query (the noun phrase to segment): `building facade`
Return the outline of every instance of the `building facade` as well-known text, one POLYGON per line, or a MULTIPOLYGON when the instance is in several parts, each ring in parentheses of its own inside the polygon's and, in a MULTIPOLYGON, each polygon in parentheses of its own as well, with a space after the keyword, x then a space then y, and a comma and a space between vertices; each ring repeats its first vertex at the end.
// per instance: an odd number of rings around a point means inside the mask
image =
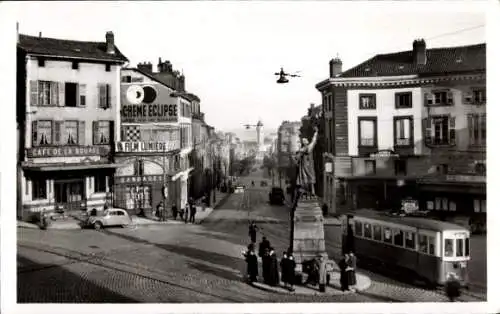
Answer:
POLYGON ((42 211, 78 212, 85 208, 101 210, 106 202, 111 200, 112 179, 116 166, 113 161, 112 154, 117 131, 115 121, 120 105, 120 69, 127 59, 114 44, 114 34, 108 31, 103 42, 88 42, 19 35, 17 47, 17 118, 19 143, 18 160, 18 218, 27 219, 34 213, 42 211))
POLYGON ((114 206, 126 209, 131 214, 140 214, 150 215, 158 208, 163 208, 170 214, 170 209, 174 204, 179 208, 185 205, 188 199, 188 180, 191 169, 189 155, 192 149, 191 114, 191 104, 190 100, 178 95, 174 89, 156 77, 152 71, 151 64, 144 63, 135 68, 126 68, 121 71, 121 104, 118 122, 120 130, 115 148, 116 162, 119 166, 116 171, 114 182, 114 206))
POLYGON ((322 94, 325 119, 327 161, 329 170, 325 192, 330 193, 337 211, 353 208, 399 209, 403 200, 416 200, 420 210, 427 210, 442 217, 467 216, 484 222, 486 209, 486 77, 485 44, 457 47, 427 49, 424 40, 416 40, 413 44, 413 50, 376 56, 347 71, 342 72, 340 59, 330 61, 330 78, 315 85, 322 94))
POLYGON ((278 178, 280 186, 283 186, 282 181, 285 180, 285 181, 293 177, 292 169, 293 167, 293 163, 292 158, 295 153, 300 147, 300 134, 301 122, 296 121, 292 122, 288 121, 284 121, 278 129, 277 146, 277 150, 278 178))

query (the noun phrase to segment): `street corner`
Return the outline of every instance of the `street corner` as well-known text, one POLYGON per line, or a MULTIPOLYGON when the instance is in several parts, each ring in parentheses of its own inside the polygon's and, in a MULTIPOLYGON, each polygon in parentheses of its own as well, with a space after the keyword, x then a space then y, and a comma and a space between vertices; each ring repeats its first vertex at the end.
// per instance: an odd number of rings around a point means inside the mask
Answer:
POLYGON ((294 286, 293 290, 286 287, 281 283, 277 286, 271 286, 261 282, 254 282, 250 284, 250 285, 258 289, 272 293, 284 294, 299 295, 322 296, 326 296, 341 295, 346 293, 340 290, 330 286, 325 287, 325 291, 321 292, 318 287, 307 285, 306 286, 300 285, 294 286))

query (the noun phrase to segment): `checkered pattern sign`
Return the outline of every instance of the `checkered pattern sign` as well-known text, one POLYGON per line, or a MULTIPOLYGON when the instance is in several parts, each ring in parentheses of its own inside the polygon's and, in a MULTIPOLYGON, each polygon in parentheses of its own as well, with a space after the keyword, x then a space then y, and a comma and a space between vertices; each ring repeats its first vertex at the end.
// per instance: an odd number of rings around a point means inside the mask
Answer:
POLYGON ((141 135, 140 128, 137 126, 126 126, 125 129, 125 136, 124 141, 134 142, 142 140, 141 139, 141 135))

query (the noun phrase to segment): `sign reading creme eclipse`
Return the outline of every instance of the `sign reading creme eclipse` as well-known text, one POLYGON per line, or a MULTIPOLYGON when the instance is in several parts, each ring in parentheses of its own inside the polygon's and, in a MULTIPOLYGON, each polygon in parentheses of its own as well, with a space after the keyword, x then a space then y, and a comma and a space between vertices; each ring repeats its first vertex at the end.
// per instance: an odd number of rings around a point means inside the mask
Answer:
MULTIPOLYGON (((157 92, 157 91, 153 86, 145 85, 130 85, 125 92, 127 102, 122 103, 120 114, 123 122, 173 122, 177 121, 177 104, 167 104, 163 103, 162 94, 157 92)), ((164 102, 172 101, 171 96, 164 96, 164 102)))

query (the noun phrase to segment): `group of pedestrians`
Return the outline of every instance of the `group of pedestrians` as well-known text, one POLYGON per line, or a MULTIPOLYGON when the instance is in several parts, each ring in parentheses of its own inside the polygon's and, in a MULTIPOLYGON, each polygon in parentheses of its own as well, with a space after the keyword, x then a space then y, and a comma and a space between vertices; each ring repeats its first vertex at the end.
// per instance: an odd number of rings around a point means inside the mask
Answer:
MULTIPOLYGON (((177 220, 177 217, 180 216, 180 220, 185 222, 186 223, 192 223, 194 224, 196 220, 197 207, 195 201, 191 198, 190 197, 188 202, 186 202, 185 207, 184 207, 179 210, 175 204, 172 207, 173 220, 177 220)), ((204 211, 205 209, 205 197, 203 197, 201 201, 203 208, 204 211)))
POLYGON ((265 284, 272 286, 278 286, 281 279, 287 289, 294 290, 295 264, 294 258, 292 254, 288 252, 284 252, 281 261, 279 262, 275 251, 270 242, 264 235, 258 249, 258 254, 255 254, 255 246, 257 238, 257 230, 260 230, 253 221, 249 227, 249 234, 251 242, 248 246, 246 252, 242 252, 247 263, 247 269, 248 279, 250 283, 258 281, 258 257, 260 257, 262 262, 262 277, 265 284))

